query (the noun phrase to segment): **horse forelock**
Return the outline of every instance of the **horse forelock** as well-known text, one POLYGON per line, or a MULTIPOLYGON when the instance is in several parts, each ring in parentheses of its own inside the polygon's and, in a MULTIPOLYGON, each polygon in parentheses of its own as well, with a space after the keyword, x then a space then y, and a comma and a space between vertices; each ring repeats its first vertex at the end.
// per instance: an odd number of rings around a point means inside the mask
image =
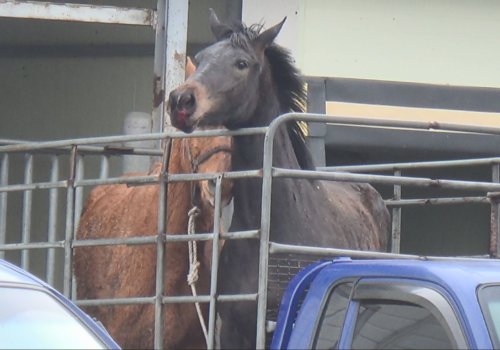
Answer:
POLYGON ((227 35, 229 41, 233 47, 239 47, 244 49, 248 48, 252 40, 258 37, 263 27, 263 24, 255 24, 248 26, 241 22, 234 22, 229 25, 230 30, 227 35))

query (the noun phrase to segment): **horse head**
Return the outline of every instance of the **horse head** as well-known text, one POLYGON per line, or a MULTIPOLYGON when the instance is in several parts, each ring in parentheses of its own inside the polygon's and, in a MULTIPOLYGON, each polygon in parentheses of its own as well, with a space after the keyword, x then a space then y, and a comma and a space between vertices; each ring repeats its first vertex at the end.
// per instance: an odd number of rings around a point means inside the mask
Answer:
POLYGON ((210 16, 210 25, 217 42, 198 53, 195 57, 196 71, 180 86, 171 92, 167 108, 174 126, 186 132, 190 132, 197 126, 224 126, 231 129, 249 125, 250 118, 254 115, 260 101, 261 79, 269 69, 266 63, 265 51, 269 48, 280 31, 285 20, 270 28, 260 33, 261 26, 254 26, 247 28, 238 23, 234 28, 220 22, 212 10, 210 16))

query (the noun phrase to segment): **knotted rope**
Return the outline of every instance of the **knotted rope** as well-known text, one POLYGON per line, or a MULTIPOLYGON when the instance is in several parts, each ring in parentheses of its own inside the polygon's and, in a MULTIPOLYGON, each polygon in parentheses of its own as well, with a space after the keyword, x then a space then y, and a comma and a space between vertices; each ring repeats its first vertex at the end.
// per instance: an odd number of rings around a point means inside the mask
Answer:
MULTIPOLYGON (((196 283, 199 277, 198 275, 198 271, 200 264, 198 260, 197 253, 197 241, 188 241, 189 259, 189 272, 187 276, 187 281, 191 288, 192 293, 195 298, 197 296, 196 283)), ((192 235, 196 233, 195 230, 195 221, 196 217, 200 214, 200 210, 197 206, 193 206, 188 213, 188 235, 192 235)), ((203 332, 208 346, 208 334, 204 318, 201 309, 199 302, 195 302, 195 305, 200 323, 203 332)))

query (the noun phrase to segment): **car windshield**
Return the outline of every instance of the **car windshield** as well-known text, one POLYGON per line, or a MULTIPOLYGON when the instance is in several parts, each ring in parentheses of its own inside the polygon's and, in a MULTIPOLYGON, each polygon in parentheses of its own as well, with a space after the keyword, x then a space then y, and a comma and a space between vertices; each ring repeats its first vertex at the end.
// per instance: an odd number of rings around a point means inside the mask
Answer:
POLYGON ((70 311, 61 303, 44 291, 35 289, 1 286, 0 291, 0 347, 13 349, 18 348, 56 349, 61 348, 67 349, 74 348, 82 349, 86 348, 99 349, 105 348, 99 339, 70 311))
POLYGON ((494 348, 499 349, 500 347, 500 285, 487 285, 480 288, 478 292, 480 303, 488 328, 493 344, 494 348))

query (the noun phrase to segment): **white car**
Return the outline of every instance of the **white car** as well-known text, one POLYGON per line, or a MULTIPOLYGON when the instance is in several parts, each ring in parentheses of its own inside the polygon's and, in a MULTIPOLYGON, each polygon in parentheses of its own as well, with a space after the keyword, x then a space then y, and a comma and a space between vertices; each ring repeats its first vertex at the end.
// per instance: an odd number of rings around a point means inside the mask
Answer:
POLYGON ((105 329, 93 320, 73 303, 52 287, 29 273, 5 261, 0 259, 0 348, 13 349, 17 348, 28 349, 120 349, 119 345, 109 336, 105 329))

